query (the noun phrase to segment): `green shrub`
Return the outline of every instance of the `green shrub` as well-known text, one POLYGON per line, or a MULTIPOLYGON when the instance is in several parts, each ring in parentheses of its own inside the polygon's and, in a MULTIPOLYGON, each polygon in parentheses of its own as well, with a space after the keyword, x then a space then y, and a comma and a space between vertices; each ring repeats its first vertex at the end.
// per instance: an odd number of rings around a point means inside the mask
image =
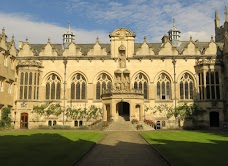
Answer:
POLYGON ((137 124, 136 129, 139 130, 143 130, 143 126, 141 124, 137 124))
POLYGON ((5 106, 2 110, 0 123, 0 127, 1 127, 5 128, 6 126, 6 128, 11 126, 11 119, 10 115, 11 111, 10 113, 10 108, 6 107, 5 106))
POLYGON ((72 128, 70 126, 64 125, 65 126, 61 125, 56 125, 51 127, 54 129, 63 130, 70 130, 72 128))

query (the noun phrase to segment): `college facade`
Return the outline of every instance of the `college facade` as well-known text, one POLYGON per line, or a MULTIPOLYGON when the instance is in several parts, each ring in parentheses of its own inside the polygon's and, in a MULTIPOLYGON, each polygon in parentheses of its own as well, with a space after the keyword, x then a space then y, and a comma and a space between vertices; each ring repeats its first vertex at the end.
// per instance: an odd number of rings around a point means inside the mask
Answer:
POLYGON ((199 121, 204 125, 210 127, 221 127, 224 122, 228 120, 228 15, 226 10, 224 23, 221 27, 217 10, 215 16, 215 40, 212 36, 210 41, 206 42, 194 41, 191 36, 188 41, 180 41, 180 37, 181 33, 174 24, 167 34, 162 37, 161 43, 149 43, 145 37, 143 43, 135 43, 136 34, 127 28, 118 28, 109 34, 110 40, 109 44, 101 44, 98 37, 93 44, 78 44, 74 34, 70 29, 70 25, 68 25, 68 29, 63 35, 63 44, 53 44, 49 38, 46 44, 30 44, 28 39, 23 42, 19 42, 18 48, 15 47, 14 36, 8 41, 4 28, 0 37, 0 109, 7 107, 11 107, 11 117, 13 128, 34 128, 40 125, 62 125, 63 123, 70 126, 87 125, 91 123, 84 118, 77 119, 69 118, 63 113, 60 115, 41 116, 33 111, 33 107, 39 105, 47 103, 56 104, 60 104, 64 110, 70 107, 79 108, 87 108, 93 105, 102 110, 102 120, 107 121, 112 120, 116 121, 122 115, 127 116, 129 120, 135 119, 142 121, 145 119, 150 119, 154 121, 162 121, 163 127, 176 126, 175 118, 166 119, 165 113, 153 110, 156 106, 163 105, 175 107, 184 103, 191 104, 195 104, 201 109, 206 111, 204 115, 199 117, 199 121))

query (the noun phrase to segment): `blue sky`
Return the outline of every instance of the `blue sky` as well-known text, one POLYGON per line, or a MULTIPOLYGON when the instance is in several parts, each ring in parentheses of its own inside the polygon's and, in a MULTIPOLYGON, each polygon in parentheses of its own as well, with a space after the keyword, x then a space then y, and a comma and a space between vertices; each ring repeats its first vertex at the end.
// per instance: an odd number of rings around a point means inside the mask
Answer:
POLYGON ((220 18, 221 25, 224 21, 224 6, 228 4, 225 0, 140 0, 22 0, 4 0, 0 6, 0 27, 5 27, 6 33, 10 38, 14 33, 16 41, 24 41, 27 36, 30 43, 46 43, 49 36, 52 43, 62 43, 62 34, 66 31, 68 19, 70 21, 72 30, 76 35, 75 43, 95 43, 97 35, 99 37, 101 43, 109 43, 109 39, 108 34, 117 28, 122 27, 128 28, 136 33, 136 42, 142 42, 144 36, 147 36, 147 42, 160 42, 162 37, 172 26, 172 19, 175 18, 177 27, 182 33, 182 40, 188 40, 191 35, 195 41, 197 39, 200 41, 209 41, 211 35, 214 35, 214 17, 215 9, 218 9, 220 18))

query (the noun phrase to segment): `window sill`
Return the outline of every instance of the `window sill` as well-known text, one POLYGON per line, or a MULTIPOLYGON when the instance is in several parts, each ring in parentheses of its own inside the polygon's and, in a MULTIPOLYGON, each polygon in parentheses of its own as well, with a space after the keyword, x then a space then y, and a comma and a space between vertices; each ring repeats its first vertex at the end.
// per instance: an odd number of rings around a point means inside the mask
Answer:
POLYGON ((88 101, 87 99, 80 99, 82 100, 78 99, 73 99, 75 100, 67 100, 67 103, 78 103, 83 102, 84 103, 88 101))
POLYGON ((196 100, 192 99, 182 99, 177 101, 179 102, 177 103, 188 102, 194 102, 196 100))
POLYGON ((155 100, 155 103, 163 103, 167 102, 172 103, 174 101, 172 100, 155 100))

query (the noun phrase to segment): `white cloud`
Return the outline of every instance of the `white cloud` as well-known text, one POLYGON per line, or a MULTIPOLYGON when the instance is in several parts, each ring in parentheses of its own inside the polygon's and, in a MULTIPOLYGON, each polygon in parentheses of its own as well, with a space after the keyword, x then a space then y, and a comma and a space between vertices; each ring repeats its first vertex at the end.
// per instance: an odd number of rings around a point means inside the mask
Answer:
POLYGON ((162 37, 172 26, 172 19, 175 18, 176 20, 177 28, 181 31, 183 36, 182 39, 186 39, 189 34, 195 34, 191 36, 198 38, 201 41, 209 41, 211 35, 214 35, 214 12, 216 8, 220 11, 221 19, 219 20, 223 20, 223 9, 225 4, 225 0, 193 0, 189 1, 177 0, 135 0, 121 1, 115 0, 105 1, 101 4, 101 0, 94 1, 92 5, 82 0, 68 0, 68 9, 71 9, 72 13, 76 9, 87 13, 87 17, 95 20, 98 24, 107 24, 105 25, 117 23, 123 25, 123 27, 129 27, 133 28, 132 30, 136 32, 137 36, 136 40, 141 42, 143 40, 143 36, 148 36, 148 41, 159 42, 162 37))
MULTIPOLYGON (((66 0, 67 5, 65 9, 73 15, 79 15, 83 13, 84 20, 82 21, 93 20, 96 24, 97 30, 89 30, 75 27, 71 27, 72 31, 76 34, 76 43, 95 43, 96 37, 99 36, 101 43, 109 43, 108 31, 113 31, 118 26, 127 27, 136 33, 136 42, 142 42, 145 35, 147 38, 148 42, 160 42, 162 37, 172 26, 172 19, 175 18, 177 27, 182 33, 181 40, 188 40, 191 35, 195 41, 197 39, 200 41, 209 41, 211 36, 214 35, 214 10, 219 8, 220 19, 221 25, 223 22, 223 11, 225 0, 193 0, 189 1, 177 0, 130 0, 126 1, 116 0, 98 0, 94 1, 74 0, 66 0), (104 30, 107 26, 110 30, 104 30)), ((14 33, 16 41, 24 41, 27 36, 30 43, 46 43, 49 36, 52 43, 62 43, 62 35, 66 30, 67 28, 56 24, 38 21, 33 16, 20 13, 0 13, 0 28, 5 27, 7 36, 11 37, 14 33)), ((89 28, 91 23, 87 22, 89 28)))
MULTIPOLYGON (((59 26, 54 24, 42 22, 39 22, 35 20, 30 16, 26 15, 22 15, 17 13, 12 14, 0 13, 0 26, 5 28, 6 34, 7 34, 9 39, 7 40, 11 40, 11 36, 14 35, 15 37, 16 45, 18 41, 25 41, 26 37, 28 37, 29 41, 29 43, 46 43, 48 39, 49 36, 50 38, 52 43, 62 43, 62 37, 63 33, 68 29, 65 27, 59 26)), ((83 29, 75 29, 71 27, 71 29, 75 34, 76 35, 75 40, 76 43, 95 43, 97 35, 100 39, 100 43, 105 43, 109 42, 108 33, 103 31, 97 30, 93 30, 91 31, 83 29)))

